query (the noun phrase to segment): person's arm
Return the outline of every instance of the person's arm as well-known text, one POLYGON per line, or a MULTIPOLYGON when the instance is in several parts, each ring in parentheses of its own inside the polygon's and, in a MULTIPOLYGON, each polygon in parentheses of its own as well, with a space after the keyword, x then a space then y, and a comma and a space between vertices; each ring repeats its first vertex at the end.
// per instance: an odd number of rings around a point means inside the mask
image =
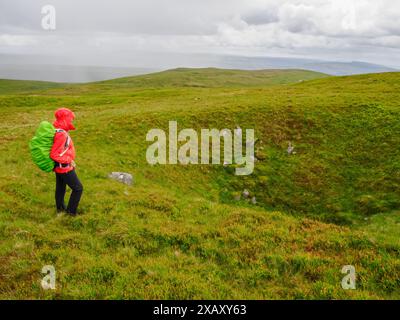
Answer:
POLYGON ((71 157, 66 151, 70 146, 70 142, 67 146, 67 143, 68 135, 62 132, 57 132, 54 137, 54 141, 50 154, 50 158, 55 161, 63 164, 67 164, 71 163, 73 159, 71 157))

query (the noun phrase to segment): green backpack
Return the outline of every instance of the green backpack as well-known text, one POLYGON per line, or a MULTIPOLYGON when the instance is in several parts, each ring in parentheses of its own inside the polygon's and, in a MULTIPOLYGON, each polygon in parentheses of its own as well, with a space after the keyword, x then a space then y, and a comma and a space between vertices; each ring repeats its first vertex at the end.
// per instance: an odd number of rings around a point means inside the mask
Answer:
POLYGON ((52 124, 46 121, 42 121, 39 126, 34 136, 30 141, 29 146, 33 162, 43 171, 48 172, 52 171, 54 167, 54 161, 50 157, 50 153, 53 143, 56 130, 52 124))

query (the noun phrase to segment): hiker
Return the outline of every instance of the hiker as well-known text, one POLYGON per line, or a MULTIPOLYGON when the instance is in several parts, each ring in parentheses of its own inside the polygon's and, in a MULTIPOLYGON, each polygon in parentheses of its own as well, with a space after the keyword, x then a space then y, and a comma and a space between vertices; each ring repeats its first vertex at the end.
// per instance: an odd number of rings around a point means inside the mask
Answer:
POLYGON ((71 138, 68 133, 69 130, 76 130, 72 122, 75 117, 74 113, 70 110, 66 108, 61 108, 55 111, 56 120, 53 123, 56 131, 52 148, 51 147, 50 157, 55 163, 53 171, 56 173, 56 187, 55 196, 57 211, 60 212, 65 211, 69 214, 75 216, 77 213, 77 208, 83 191, 83 187, 77 176, 75 169, 75 149, 71 138), (66 184, 72 189, 72 192, 67 207, 65 207, 64 198, 66 191, 66 184))

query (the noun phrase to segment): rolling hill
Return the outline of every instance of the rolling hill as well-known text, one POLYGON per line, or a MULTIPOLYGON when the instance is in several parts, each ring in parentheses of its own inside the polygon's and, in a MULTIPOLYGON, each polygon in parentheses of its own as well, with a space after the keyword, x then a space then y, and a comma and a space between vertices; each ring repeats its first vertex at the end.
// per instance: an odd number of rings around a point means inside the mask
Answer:
POLYGON ((140 76, 122 78, 100 82, 105 85, 135 87, 145 87, 150 88, 154 87, 158 88, 163 87, 203 87, 207 88, 224 87, 240 87, 263 86, 282 84, 287 84, 314 79, 328 77, 328 75, 316 72, 304 70, 277 70, 271 69, 251 71, 245 70, 222 69, 214 68, 179 68, 140 76))
POLYGON ((0 298, 101 299, 195 299, 369 299, 400 298, 400 212, 400 120, 400 73, 389 73, 336 77, 300 70, 272 70, 252 71, 181 68, 158 73, 79 85, 32 84, 31 89, 24 83, 2 81, 0 96, 0 153, 2 158, 0 180, 0 298), (233 174, 233 166, 212 165, 173 166, 149 165, 146 161, 146 133, 152 128, 168 128, 168 120, 176 120, 179 128, 254 128, 257 137, 255 171, 251 176, 239 177, 233 174), (54 109, 66 106, 75 110, 77 131, 71 133, 77 149, 78 173, 84 185, 84 193, 81 205, 82 214, 75 218, 56 215, 53 203, 54 175, 40 172, 31 162, 27 144, 40 120, 52 120, 54 109), (57 290, 45 291, 40 288, 41 267, 51 264, 57 269, 57 290), (342 290, 343 265, 354 265, 357 273, 357 290, 342 290), (130 187, 106 178, 110 171, 125 171, 134 174, 134 185, 130 187), (289 141, 297 152, 289 156, 286 151, 289 141), (250 193, 248 198, 242 197, 245 189, 250 193), (249 201, 254 196, 256 203, 249 201))
POLYGON ((12 54, 0 54, 0 78, 15 79, 24 79, 79 83, 104 80, 132 75, 145 74, 152 72, 180 67, 194 68, 215 67, 213 68, 248 70, 275 69, 303 69, 337 76, 373 73, 396 72, 398 68, 359 61, 334 61, 306 58, 259 56, 250 56, 210 54, 190 54, 171 52, 142 52, 138 51, 130 53, 113 51, 113 57, 99 53, 95 55, 87 55, 82 52, 80 56, 73 57, 60 53, 56 56, 52 55, 12 54))
POLYGON ((65 84, 59 83, 40 81, 17 80, 0 79, 0 94, 4 94, 21 93, 26 92, 30 93, 36 90, 43 90, 47 89, 60 87, 65 84))

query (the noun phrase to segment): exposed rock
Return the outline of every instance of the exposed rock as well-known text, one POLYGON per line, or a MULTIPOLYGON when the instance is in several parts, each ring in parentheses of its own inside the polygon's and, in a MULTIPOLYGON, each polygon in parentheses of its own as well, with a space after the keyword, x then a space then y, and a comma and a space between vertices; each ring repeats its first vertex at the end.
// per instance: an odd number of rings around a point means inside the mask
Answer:
POLYGON ((108 175, 109 178, 116 180, 120 182, 128 185, 132 185, 133 181, 133 177, 131 174, 123 172, 113 172, 108 175))
POLYGON ((247 198, 250 194, 248 190, 246 189, 245 189, 242 194, 244 198, 247 198))
POLYGON ((291 143, 290 141, 287 149, 288 156, 289 155, 296 154, 296 152, 294 152, 294 148, 291 143))
POLYGON ((252 204, 256 204, 257 203, 256 198, 254 195, 251 200, 252 204))

